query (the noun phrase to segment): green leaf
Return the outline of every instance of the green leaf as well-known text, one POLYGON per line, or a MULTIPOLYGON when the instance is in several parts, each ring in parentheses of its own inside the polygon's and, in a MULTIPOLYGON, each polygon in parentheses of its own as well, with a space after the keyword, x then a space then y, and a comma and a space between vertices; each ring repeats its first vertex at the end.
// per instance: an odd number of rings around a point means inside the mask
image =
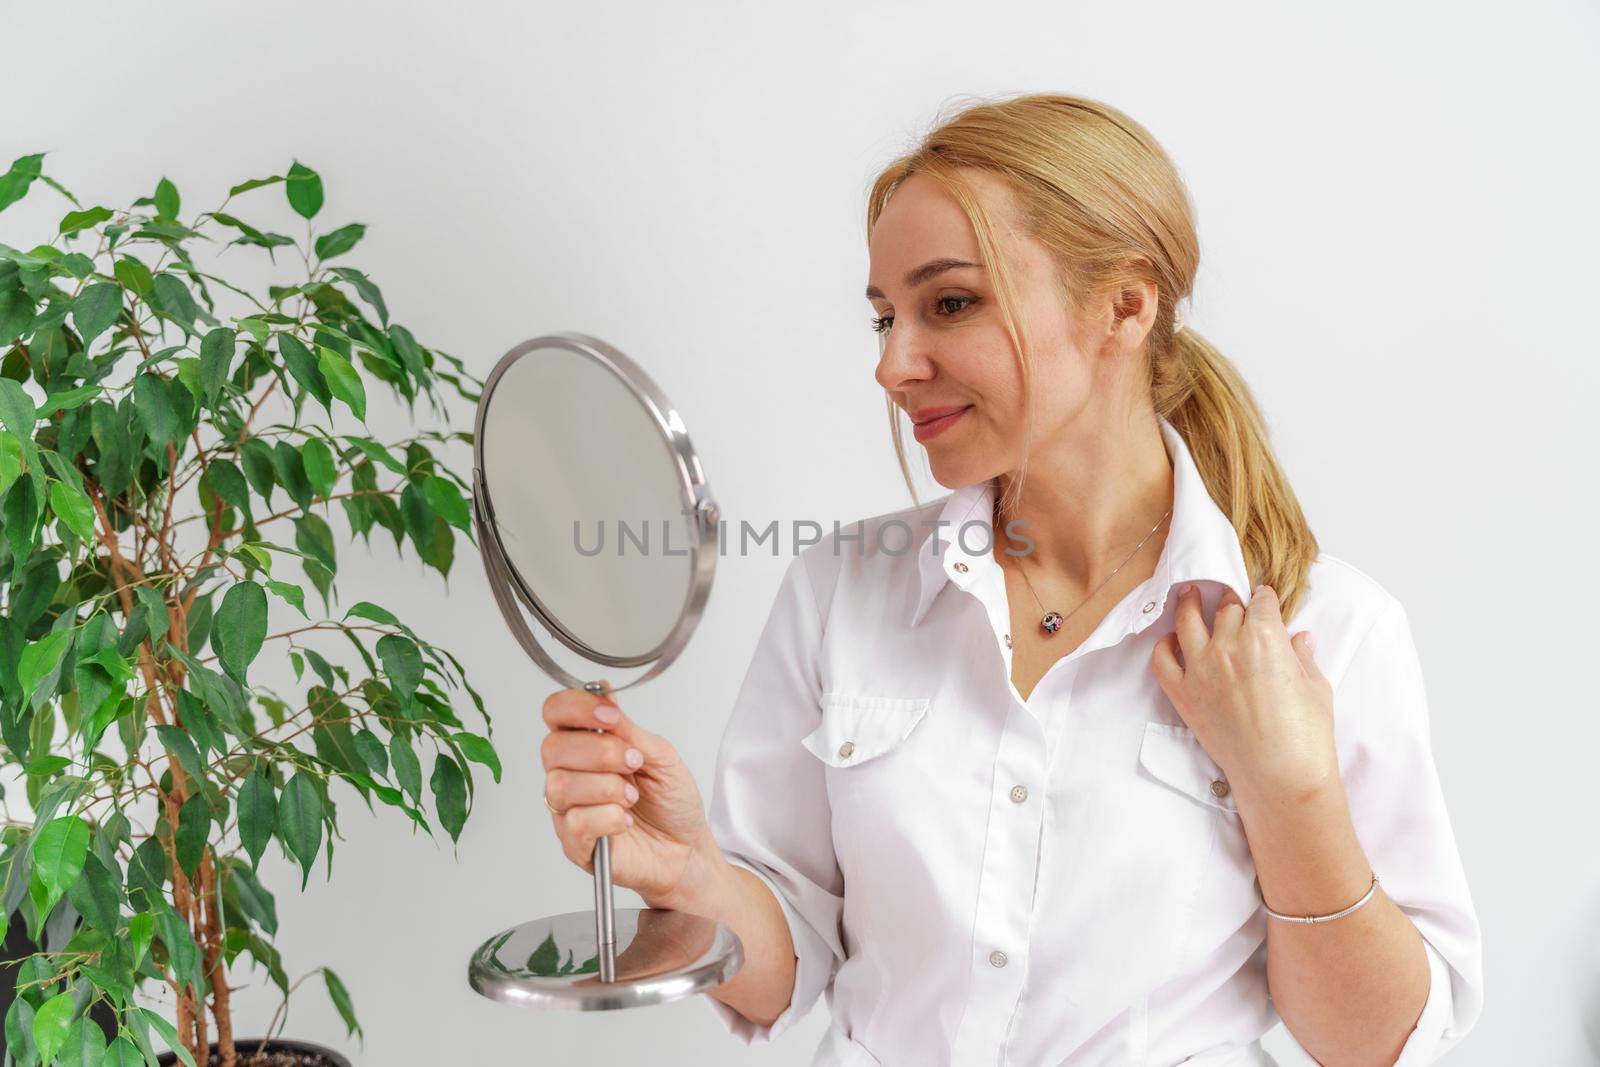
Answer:
POLYGON ((273 462, 278 481, 299 507, 309 510, 314 494, 312 487, 306 476, 301 453, 286 440, 278 440, 273 449, 273 462))
POLYGON ((201 312, 188 286, 175 274, 163 273, 155 277, 152 290, 149 296, 150 302, 158 311, 177 322, 187 332, 193 332, 193 324, 201 312))
POLYGON ((212 643, 227 674, 242 685, 246 684, 247 669, 263 646, 267 625, 267 606, 265 592, 256 582, 246 580, 235 583, 226 593, 216 613, 212 637, 212 643))
POLYGON ((304 218, 311 219, 318 213, 323 203, 323 189, 321 180, 317 173, 295 161, 286 175, 286 190, 288 201, 295 212, 304 218))
POLYGON ((449 524, 465 531, 470 531, 470 507, 455 484, 437 475, 428 475, 423 482, 423 494, 428 505, 449 524))
POLYGON ((22 198, 33 181, 40 176, 43 152, 18 158, 11 165, 7 173, 0 177, 0 212, 22 198))
POLYGON ((128 927, 128 939, 130 945, 133 965, 137 966, 148 949, 153 937, 153 918, 147 911, 131 916, 128 927))
POLYGON ((395 780, 412 798, 414 803, 420 806, 422 800, 420 763, 415 752, 405 738, 399 734, 395 734, 390 737, 389 752, 395 775, 395 780))
POLYGON ((365 422, 366 397, 364 387, 359 375, 348 360, 332 349, 320 345, 318 365, 334 396, 346 403, 359 419, 365 422))
POLYGON ((174 441, 179 429, 179 416, 172 397, 168 380, 153 371, 144 371, 135 378, 133 394, 136 412, 140 422, 151 442, 158 446, 174 441))
POLYGON ((33 400, 23 389, 19 383, 9 378, 0 378, 0 419, 8 430, 30 449, 33 435, 38 416, 33 400))
POLYGON ((250 868, 234 863, 227 867, 228 881, 238 898, 239 910, 254 922, 268 936, 276 935, 278 925, 274 897, 259 882, 250 868))
POLYGON ((139 1014, 160 1033, 163 1039, 181 1062, 187 1067, 196 1067, 196 1063, 192 1055, 182 1041, 174 1025, 153 1010, 146 1008, 138 1008, 139 1014))
POLYGON ((325 499, 330 496, 337 478, 337 471, 332 452, 324 442, 318 438, 309 438, 300 448, 305 474, 317 496, 325 499))
POLYGON ((244 476, 235 464, 225 458, 213 458, 207 466, 206 480, 215 494, 227 504, 245 514, 249 512, 249 489, 244 476))
POLYGON ((177 861, 186 874, 193 878, 197 873, 208 840, 211 821, 210 808, 201 792, 194 792, 184 803, 180 809, 178 827, 174 836, 174 844, 177 861))
POLYGON ((109 1045, 102 1061, 102 1067, 145 1067, 145 1058, 134 1042, 125 1034, 121 1034, 109 1045))
POLYGON ((268 843, 277 827, 277 804, 271 781, 259 768, 252 771, 238 788, 236 803, 240 836, 253 867, 258 865, 268 843))
POLYGON ((329 572, 337 572, 337 565, 333 535, 327 523, 321 516, 314 513, 308 513, 294 520, 296 528, 295 547, 311 559, 320 564, 329 572))
POLYGON ((466 732, 460 732, 453 736, 463 755, 469 760, 482 764, 490 769, 496 784, 501 780, 501 766, 498 756, 490 742, 482 736, 466 732))
POLYGON ((205 401, 212 405, 226 382, 236 347, 237 332, 232 328, 220 327, 206 333, 201 345, 200 380, 205 401))
POLYGON ((423 668, 421 655, 415 643, 404 636, 390 634, 378 639, 376 650, 391 681, 393 690, 405 702, 409 702, 421 680, 423 668))
POLYGON ((194 778, 204 777, 204 768, 192 736, 181 726, 163 723, 154 727, 157 736, 185 773, 194 778))
POLYGON ((253 437, 246 440, 240 447, 240 455, 245 475, 250 485, 266 504, 270 507, 272 491, 276 483, 272 449, 265 441, 253 437))
POLYGON ((403 475, 407 474, 407 467, 392 456, 388 450, 376 442, 369 439, 355 436, 344 436, 343 439, 359 450, 370 459, 386 467, 395 473, 403 475))
POLYGON ((319 367, 317 359, 299 339, 287 333, 278 334, 278 350, 291 375, 312 396, 331 412, 333 392, 319 367))
POLYGON ((176 220, 180 210, 180 196, 174 184, 164 176, 158 184, 153 198, 156 206, 159 218, 169 220, 176 220))
POLYGON ((345 618, 357 617, 388 625, 401 626, 400 621, 392 612, 368 601, 359 601, 346 612, 345 618))
POLYGON ((38 1051, 41 1063, 49 1065, 65 1043, 75 1009, 73 993, 69 991, 55 995, 37 1010, 33 1023, 33 1033, 34 1043, 38 1051))
POLYGON ((346 253, 356 245, 364 234, 366 228, 364 224, 357 223, 348 225, 318 238, 315 243, 314 250, 318 258, 324 260, 346 253))
POLYGON ((54 898, 58 898, 82 874, 90 838, 89 828, 81 819, 74 816, 53 819, 36 834, 33 842, 32 855, 36 873, 40 881, 54 898))
POLYGON ((61 1049, 59 1063, 64 1067, 102 1067, 107 1046, 106 1038, 97 1021, 85 1015, 78 1017, 70 1026, 66 1042, 61 1049))
POLYGON ((153 289, 153 279, 148 267, 134 256, 125 256, 115 261, 114 274, 121 286, 141 297, 147 296, 153 289))
POLYGON ((71 638, 71 630, 61 630, 49 633, 44 638, 32 643, 22 652, 17 669, 21 690, 27 700, 31 701, 37 689, 53 676, 63 657, 71 638))
POLYGON ((322 970, 326 981, 329 996, 347 1027, 347 1033, 351 1036, 362 1034, 362 1029, 358 1023, 348 991, 340 978, 329 968, 323 966, 322 970))
POLYGON ((22 470, 22 447, 15 437, 8 431, 0 431, 0 496, 4 495, 19 476, 22 470))
POLYGON ((119 928, 122 901, 119 879, 92 852, 85 857, 81 876, 67 889, 67 896, 77 910, 92 926, 109 936, 114 936, 119 928))
POLYGON ((363 763, 378 777, 387 777, 389 764, 386 750, 382 742, 373 731, 364 727, 354 733, 354 746, 363 763))
POLYGON ((94 521, 94 509, 87 495, 81 490, 63 481, 57 481, 52 484, 49 496, 52 509, 82 541, 92 544, 95 540, 94 521))
POLYGON ((95 226, 114 217, 112 211, 102 206, 98 206, 90 209, 73 211, 64 216, 59 226, 59 235, 63 236, 74 233, 82 229, 95 226))
POLYGON ((465 781, 462 770, 447 753, 440 752, 436 759, 433 772, 430 778, 430 787, 435 797, 440 822, 454 841, 458 841, 466 816, 466 798, 465 781))
POLYGON ((168 875, 167 859, 160 840, 152 836, 147 838, 134 849, 129 864, 127 878, 127 889, 131 904, 145 911, 163 899, 163 891, 168 875))
POLYGON ((122 287, 112 282, 101 282, 86 286, 74 301, 72 307, 72 317, 83 344, 87 348, 91 342, 114 323, 122 312, 122 287))
POLYGON ((264 178, 252 179, 229 188, 229 198, 250 190, 284 181, 284 176, 272 176, 264 178))
POLYGON ((302 891, 308 883, 310 867, 314 862, 321 843, 323 812, 321 797, 306 771, 299 771, 284 785, 278 809, 278 822, 283 837, 291 853, 299 862, 303 870, 302 891))
POLYGON ((305 595, 303 589, 299 585, 273 580, 266 583, 267 589, 298 610, 305 618, 310 619, 305 608, 304 599, 305 595))

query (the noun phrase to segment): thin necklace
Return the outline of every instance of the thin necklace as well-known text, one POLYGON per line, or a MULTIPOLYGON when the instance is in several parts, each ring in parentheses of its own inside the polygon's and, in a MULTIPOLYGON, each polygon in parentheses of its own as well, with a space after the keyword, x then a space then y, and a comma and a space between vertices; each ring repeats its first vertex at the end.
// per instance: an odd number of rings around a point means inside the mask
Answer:
MULTIPOLYGON (((1064 617, 1059 612, 1045 609, 1043 604, 1022 566, 1018 557, 1017 568, 1044 614, 1041 620, 1041 627, 1046 635, 1052 635, 1062 628, 1066 618, 1073 614, 1096 595, 1126 563, 1131 560, 1172 512, 1170 507, 1136 547, 1127 559, 1115 569, 1076 607, 1064 617)), ((997 496, 994 506, 994 517, 997 527, 999 516, 999 501, 997 496)))

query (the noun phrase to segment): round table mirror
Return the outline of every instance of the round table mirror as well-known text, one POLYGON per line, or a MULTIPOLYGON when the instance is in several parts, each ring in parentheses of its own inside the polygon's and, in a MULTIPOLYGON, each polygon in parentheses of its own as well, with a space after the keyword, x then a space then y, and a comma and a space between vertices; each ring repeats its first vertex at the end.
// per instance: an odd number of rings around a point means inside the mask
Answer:
MULTIPOLYGON (((717 550, 718 510, 681 416, 641 368, 614 348, 587 334, 562 333, 531 339, 509 350, 490 372, 478 404, 474 433, 473 519, 489 585, 508 626, 528 656, 563 687, 615 692, 654 677, 677 657, 694 629, 708 597, 717 550), (625 685, 610 685, 573 674, 557 661, 554 644, 601 668, 647 668, 625 685)), ((593 852, 594 907, 526 922, 490 937, 473 955, 467 972, 472 989, 501 1002, 557 1010, 601 1010, 661 1003, 703 991, 730 978, 742 965, 742 946, 732 930, 705 917, 659 909, 614 908, 609 837, 600 837, 593 852)))

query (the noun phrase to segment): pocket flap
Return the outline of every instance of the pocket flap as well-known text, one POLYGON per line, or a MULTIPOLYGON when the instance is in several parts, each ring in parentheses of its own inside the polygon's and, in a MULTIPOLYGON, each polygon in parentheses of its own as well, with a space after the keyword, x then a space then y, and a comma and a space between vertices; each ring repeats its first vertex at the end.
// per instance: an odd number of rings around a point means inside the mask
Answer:
POLYGON ((1188 727, 1158 722, 1147 722, 1138 760, 1157 779, 1201 803, 1220 810, 1237 813, 1235 799, 1220 768, 1212 759, 1188 727))
POLYGON ((931 699, 924 697, 897 697, 830 692, 823 694, 821 722, 817 728, 803 738, 801 743, 820 760, 834 767, 850 767, 884 754, 907 738, 926 713, 931 699))

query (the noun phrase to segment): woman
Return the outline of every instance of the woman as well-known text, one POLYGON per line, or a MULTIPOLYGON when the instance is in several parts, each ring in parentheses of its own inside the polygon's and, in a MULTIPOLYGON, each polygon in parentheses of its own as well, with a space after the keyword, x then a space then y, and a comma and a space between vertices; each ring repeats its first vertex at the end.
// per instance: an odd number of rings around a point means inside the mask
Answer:
POLYGON ((1263 418, 1231 364, 1175 316, 1199 266, 1191 205, 1172 163, 1147 131, 1118 110, 1084 98, 1037 94, 971 106, 947 119, 876 180, 868 213, 869 288, 892 427, 904 409, 947 497, 849 526, 800 553, 788 568, 722 740, 710 813, 673 747, 599 696, 568 689, 545 701, 546 802, 567 856, 588 872, 596 836, 612 834, 612 876, 650 905, 714 916, 742 938, 745 967, 709 997, 717 1016, 745 1043, 771 1041, 828 991, 833 1018, 816 1064, 1270 1065, 1257 1038, 1280 1021, 1321 1064, 1428 1063, 1463 1037, 1482 1009, 1481 938, 1432 758, 1422 674, 1404 608, 1370 576, 1321 551, 1269 447, 1263 418))

